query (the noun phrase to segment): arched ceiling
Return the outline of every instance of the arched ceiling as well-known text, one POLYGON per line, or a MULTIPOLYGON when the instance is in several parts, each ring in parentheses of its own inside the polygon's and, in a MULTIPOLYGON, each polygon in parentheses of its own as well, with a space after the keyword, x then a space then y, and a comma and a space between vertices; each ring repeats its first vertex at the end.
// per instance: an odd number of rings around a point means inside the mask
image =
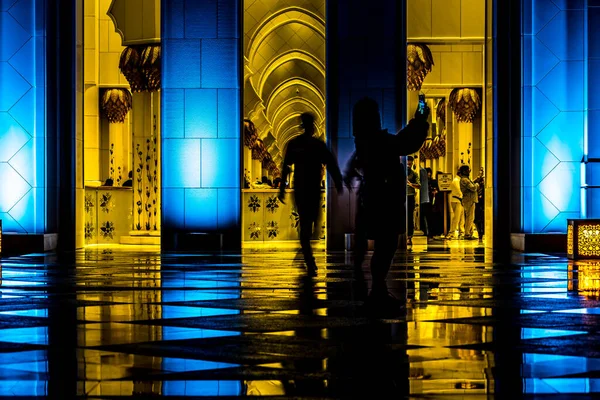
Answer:
POLYGON ((324 126, 325 110, 325 0, 245 0, 244 30, 245 62, 245 90, 253 95, 246 100, 246 116, 256 110, 257 100, 262 103, 270 128, 258 133, 262 138, 270 133, 274 137, 277 149, 283 149, 289 140, 302 132, 298 116, 303 112, 310 111, 315 115, 318 128, 324 126))

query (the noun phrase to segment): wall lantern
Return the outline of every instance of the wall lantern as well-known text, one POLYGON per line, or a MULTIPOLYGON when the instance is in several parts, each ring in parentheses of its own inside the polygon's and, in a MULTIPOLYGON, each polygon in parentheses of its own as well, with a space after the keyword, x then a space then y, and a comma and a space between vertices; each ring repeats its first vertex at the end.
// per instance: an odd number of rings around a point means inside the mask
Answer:
POLYGON ((567 219, 567 256, 571 259, 600 259, 600 219, 567 219))

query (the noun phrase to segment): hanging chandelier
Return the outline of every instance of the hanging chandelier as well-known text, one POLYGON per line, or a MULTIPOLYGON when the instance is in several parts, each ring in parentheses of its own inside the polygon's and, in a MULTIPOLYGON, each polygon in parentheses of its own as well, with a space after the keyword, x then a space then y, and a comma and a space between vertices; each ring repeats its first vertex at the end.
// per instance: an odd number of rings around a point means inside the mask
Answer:
POLYGON ((424 44, 416 43, 407 44, 407 88, 411 91, 419 91, 426 76, 431 71, 434 64, 433 56, 428 46, 424 44))
POLYGON ((481 98, 478 92, 478 89, 470 88, 455 88, 451 93, 449 97, 449 106, 453 111, 457 118, 458 122, 463 122, 472 123, 480 108, 481 104, 481 98))
POLYGON ((101 98, 101 108, 104 114, 110 123, 123 123, 129 110, 131 110, 132 104, 132 98, 131 93, 126 89, 114 88, 112 89, 104 89, 101 98))
POLYGON ((126 78, 130 85, 132 92, 157 91, 160 89, 161 81, 161 46, 157 44, 143 45, 127 46, 122 52, 120 57, 119 68, 126 78))

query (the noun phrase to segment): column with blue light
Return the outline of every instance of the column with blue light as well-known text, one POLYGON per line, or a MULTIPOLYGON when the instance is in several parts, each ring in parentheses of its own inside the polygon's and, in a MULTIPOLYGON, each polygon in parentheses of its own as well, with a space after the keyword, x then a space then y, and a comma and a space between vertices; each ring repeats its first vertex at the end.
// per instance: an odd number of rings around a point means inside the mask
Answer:
POLYGON ((588 6, 587 19, 588 39, 587 43, 588 57, 588 81, 587 92, 588 110, 587 131, 585 136, 584 151, 584 168, 583 172, 585 177, 584 185, 584 190, 586 210, 585 217, 590 218, 600 218, 600 94, 598 90, 600 83, 600 4, 588 6))
POLYGON ((45 56, 44 52, 45 36, 44 0, 0 0, 0 218, 5 232, 32 233, 43 233, 45 229, 45 105, 45 56))
POLYGON ((240 221, 240 92, 239 75, 241 60, 239 49, 239 23, 240 3, 235 0, 164 0, 162 4, 162 55, 163 59, 162 92, 162 213, 162 236, 163 248, 168 249, 175 247, 174 235, 187 232, 224 233, 239 244, 241 239, 239 231, 240 221))
POLYGON ((530 233, 553 232, 566 232, 567 218, 579 218, 582 212, 581 201, 581 164, 584 153, 584 132, 586 120, 586 60, 584 23, 586 12, 584 2, 559 2, 528 0, 524 2, 523 25, 523 125, 522 144, 523 180, 522 184, 523 230, 530 233))

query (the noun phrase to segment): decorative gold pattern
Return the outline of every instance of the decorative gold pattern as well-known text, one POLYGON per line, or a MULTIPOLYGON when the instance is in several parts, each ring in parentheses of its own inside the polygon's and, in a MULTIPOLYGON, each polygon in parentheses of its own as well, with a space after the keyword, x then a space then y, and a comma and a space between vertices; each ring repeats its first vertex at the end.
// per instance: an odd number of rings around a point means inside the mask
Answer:
POLYGON ((127 46, 122 52, 120 57, 119 68, 126 78, 130 85, 132 92, 140 92, 146 90, 147 86, 146 82, 146 78, 141 68, 141 51, 143 50, 143 46, 127 46))
POLYGON ((600 257, 600 224, 582 224, 578 226, 577 232, 578 256, 585 256, 600 257))
POLYGON ((425 78, 434 65, 433 55, 427 45, 420 43, 412 43, 407 45, 407 86, 409 91, 419 91, 425 78))
POLYGON ((127 113, 132 109, 132 97, 130 92, 125 89, 114 88, 112 89, 104 89, 101 99, 101 108, 105 116, 110 123, 124 123, 127 113))
POLYGON ((141 64, 142 70, 146 78, 147 82, 148 91, 159 91, 161 84, 161 45, 148 45, 143 50, 141 56, 141 64))
POLYGON ((454 112, 457 118, 458 122, 463 122, 472 123, 474 120, 481 106, 481 98, 478 92, 478 89, 466 88, 456 88, 451 93, 449 97, 449 106, 454 112))
POLYGON ((573 236, 574 230, 573 225, 569 224, 567 228, 567 254, 572 256, 574 251, 574 242, 573 244, 574 234, 573 236))
POLYGON ((125 76, 131 87, 132 92, 153 91, 160 89, 161 63, 161 49, 160 45, 145 45, 129 46, 125 48, 121 54, 119 65, 120 70, 125 76))
POLYGON ((577 291, 579 295, 598 297, 600 294, 600 262, 579 262, 574 266, 569 264, 568 271, 569 280, 568 289, 577 291))

